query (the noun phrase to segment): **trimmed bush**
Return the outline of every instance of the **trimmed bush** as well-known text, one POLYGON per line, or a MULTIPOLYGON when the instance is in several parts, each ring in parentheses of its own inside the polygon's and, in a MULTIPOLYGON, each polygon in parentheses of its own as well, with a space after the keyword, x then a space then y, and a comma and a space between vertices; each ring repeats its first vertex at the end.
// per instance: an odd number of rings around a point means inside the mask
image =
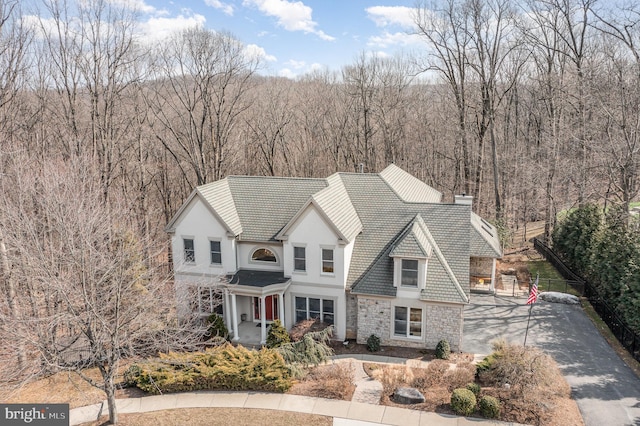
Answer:
POLYGON ((228 330, 225 324, 223 319, 220 315, 216 313, 212 313, 207 319, 208 328, 207 335, 208 338, 220 337, 227 340, 229 336, 228 330))
POLYGON ((482 416, 486 418, 497 418, 500 413, 500 404, 497 398, 490 396, 483 396, 478 403, 478 407, 482 416))
POLYGON ((466 385, 466 389, 470 390, 474 395, 477 399, 479 395, 481 390, 481 389, 480 385, 476 383, 469 383, 466 385))
POLYGON ((380 343, 380 339, 377 335, 372 334, 368 337, 367 342, 367 349, 371 352, 377 352, 379 351, 381 346, 380 343))
POLYGON ((290 342, 290 337, 286 329, 282 324, 280 320, 277 319, 270 325, 267 337, 266 344, 266 348, 275 348, 279 347, 284 344, 290 342))
POLYGON ((125 381, 133 383, 142 390, 154 394, 202 390, 255 390, 275 392, 286 392, 292 385, 291 374, 282 357, 275 350, 263 348, 259 351, 247 349, 241 346, 226 345, 208 349, 204 352, 161 354, 159 358, 149 362, 132 365, 125 373, 125 381))
POLYGON ((454 412, 459 415, 466 416, 471 415, 475 410, 476 404, 476 400, 475 396, 472 391, 467 389, 459 388, 454 390, 451 396, 451 407, 454 412))
POLYGON ((449 342, 446 340, 440 340, 437 345, 435 350, 435 354, 438 359, 449 359, 451 351, 449 342))

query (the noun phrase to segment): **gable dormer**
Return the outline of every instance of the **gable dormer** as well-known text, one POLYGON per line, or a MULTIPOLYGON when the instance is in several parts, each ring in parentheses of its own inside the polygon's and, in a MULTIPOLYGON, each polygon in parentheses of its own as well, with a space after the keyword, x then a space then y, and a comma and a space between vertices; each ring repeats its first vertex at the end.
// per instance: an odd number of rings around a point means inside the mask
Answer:
POLYGON ((413 289, 420 290, 424 289, 426 285, 427 267, 428 260, 432 255, 433 247, 429 241, 425 231, 424 223, 419 214, 413 221, 396 243, 389 254, 394 260, 394 287, 405 289, 413 289))

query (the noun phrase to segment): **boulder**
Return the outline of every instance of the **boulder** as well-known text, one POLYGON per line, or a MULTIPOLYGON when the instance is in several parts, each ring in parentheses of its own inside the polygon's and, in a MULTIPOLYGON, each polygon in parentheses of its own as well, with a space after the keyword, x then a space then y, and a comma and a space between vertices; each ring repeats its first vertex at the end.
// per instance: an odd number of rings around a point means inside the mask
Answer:
POLYGON ((575 304, 579 304, 579 300, 577 296, 572 295, 564 293, 556 292, 542 292, 537 296, 541 299, 545 301, 554 303, 575 304))
POLYGON ((409 387, 404 387, 396 389, 394 393, 393 398, 394 402, 401 404, 416 404, 425 402, 425 397, 418 389, 409 387))

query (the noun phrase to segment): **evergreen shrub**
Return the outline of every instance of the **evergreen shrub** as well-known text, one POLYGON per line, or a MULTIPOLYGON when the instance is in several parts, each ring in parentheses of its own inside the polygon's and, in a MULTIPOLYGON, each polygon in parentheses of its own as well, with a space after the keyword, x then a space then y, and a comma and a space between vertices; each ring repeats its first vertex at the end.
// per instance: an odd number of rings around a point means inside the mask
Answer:
POLYGON ((451 397, 450 403, 452 409, 456 414, 466 416, 470 415, 474 412, 476 405, 476 400, 475 396, 472 391, 467 389, 459 388, 453 391, 451 397))
POLYGON ((376 352, 380 351, 381 346, 381 342, 379 337, 374 334, 372 334, 368 337, 367 342, 367 349, 371 352, 376 352))
POLYGON ((290 337, 285 327, 284 327, 279 319, 277 319, 270 325, 267 337, 266 344, 267 348, 276 348, 281 346, 286 343, 290 343, 290 337))
POLYGON ((249 390, 275 392, 286 392, 292 385, 291 373, 280 354, 275 350, 264 348, 258 351, 247 349, 241 346, 234 347, 230 343, 201 352, 161 354, 159 358, 152 361, 133 365, 125 372, 125 379, 144 391, 153 394, 202 390, 249 390))
POLYGON ((476 383, 469 383, 466 385, 466 389, 470 390, 474 395, 477 399, 479 395, 481 390, 481 389, 480 385, 476 383))
POLYGON ((451 351, 449 342, 446 340, 440 340, 437 345, 435 350, 435 354, 438 359, 449 359, 451 351))
POLYGON ((218 313, 213 313, 207 318, 208 330, 207 334, 208 338, 220 337, 228 341, 229 335, 228 330, 225 324, 223 318, 218 313))
POLYGON ((500 413, 500 404, 497 398, 490 396, 483 396, 478 403, 478 407, 482 416, 486 418, 497 418, 500 413))

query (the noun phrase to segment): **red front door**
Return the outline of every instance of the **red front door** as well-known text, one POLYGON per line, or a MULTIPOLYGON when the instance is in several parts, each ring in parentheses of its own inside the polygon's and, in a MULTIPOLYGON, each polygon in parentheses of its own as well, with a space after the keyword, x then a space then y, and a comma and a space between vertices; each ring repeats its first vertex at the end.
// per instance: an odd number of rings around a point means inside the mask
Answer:
MULTIPOLYGON (((278 309, 278 296, 265 296, 265 317, 266 321, 272 321, 279 318, 278 309)), ((261 305, 260 304, 260 298, 254 296, 254 317, 257 321, 261 319, 260 312, 261 305)))

